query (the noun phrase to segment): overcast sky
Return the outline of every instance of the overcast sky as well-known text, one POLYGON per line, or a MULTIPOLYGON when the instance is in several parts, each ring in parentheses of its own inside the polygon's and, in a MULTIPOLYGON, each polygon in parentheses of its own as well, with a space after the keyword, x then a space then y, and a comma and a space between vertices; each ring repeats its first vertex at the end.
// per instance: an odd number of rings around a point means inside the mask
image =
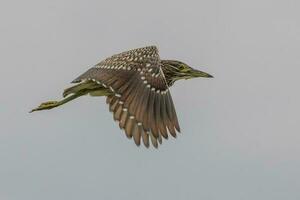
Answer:
POLYGON ((0 200, 7 200, 125 199, 140 200, 156 199, 259 200, 300 200, 300 130, 299 126, 300 100, 299 88, 300 60, 300 2, 295 0, 246 0, 144 1, 139 0, 131 1, 93 0, 89 1, 53 0, 49 1, 37 0, 15 1, 1 0, 0 5, 0 74, 1 78, 0 117, 0 200), (158 45, 162 59, 178 59, 215 76, 214 79, 198 79, 176 82, 171 91, 182 131, 178 139, 168 139, 159 149, 136 147, 132 140, 128 140, 113 119, 103 98, 83 97, 54 110, 29 114, 28 111, 43 101, 59 99, 64 88, 70 86, 69 82, 96 63, 113 54, 148 45, 158 45))

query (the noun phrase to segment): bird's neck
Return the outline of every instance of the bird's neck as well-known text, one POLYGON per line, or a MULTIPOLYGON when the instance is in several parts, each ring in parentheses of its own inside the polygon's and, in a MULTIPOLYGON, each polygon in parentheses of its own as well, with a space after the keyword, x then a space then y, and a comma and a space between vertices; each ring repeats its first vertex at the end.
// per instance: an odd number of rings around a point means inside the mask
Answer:
POLYGON ((170 61, 169 63, 168 60, 162 60, 162 70, 165 76, 168 87, 171 87, 174 83, 177 80, 175 79, 174 78, 174 74, 175 76, 174 70, 173 66, 172 68, 170 61))

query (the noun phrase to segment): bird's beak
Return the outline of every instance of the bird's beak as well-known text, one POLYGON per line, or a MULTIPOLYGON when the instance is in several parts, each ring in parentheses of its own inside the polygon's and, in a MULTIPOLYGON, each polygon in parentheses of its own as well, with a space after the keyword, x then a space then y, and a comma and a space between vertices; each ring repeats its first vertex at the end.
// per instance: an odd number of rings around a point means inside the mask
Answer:
POLYGON ((191 72, 190 71, 192 77, 194 78, 195 76, 195 78, 198 77, 213 78, 213 76, 205 72, 200 71, 195 69, 192 69, 191 72))

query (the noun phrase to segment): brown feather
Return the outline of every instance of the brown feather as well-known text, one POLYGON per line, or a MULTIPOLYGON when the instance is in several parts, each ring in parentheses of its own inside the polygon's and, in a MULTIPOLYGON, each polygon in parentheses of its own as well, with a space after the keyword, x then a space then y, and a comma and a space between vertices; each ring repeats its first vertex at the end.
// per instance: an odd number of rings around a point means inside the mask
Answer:
POLYGON ((169 107, 170 111, 172 114, 172 124, 174 125, 178 132, 180 132, 180 129, 176 113, 173 101, 171 96, 169 92, 167 92, 167 94, 169 101, 169 105, 170 103, 169 107))
POLYGON ((164 101, 166 109, 166 121, 167 127, 169 131, 170 134, 174 137, 176 137, 176 132, 172 123, 169 113, 170 113, 169 106, 170 102, 168 96, 164 95, 164 101))
POLYGON ((123 111, 121 115, 121 117, 119 123, 119 127, 122 129, 124 129, 126 122, 126 121, 128 117, 128 112, 124 111, 123 111))
MULTIPOLYGON (((155 121, 153 114, 153 108, 155 97, 155 93, 152 91, 150 91, 149 99, 148 102, 147 107, 145 112, 146 117, 144 123, 144 127, 146 130, 147 131, 151 131, 153 129, 155 121)), ((155 133, 155 137, 158 137, 158 135, 156 131, 155 133)))
POLYGON ((110 106, 109 108, 110 112, 114 112, 118 104, 118 100, 119 102, 118 98, 114 97, 113 97, 111 101, 110 106))
POLYGON ((142 137, 143 142, 145 146, 145 147, 149 148, 149 135, 148 134, 144 132, 143 128, 140 126, 139 127, 142 137))
POLYGON ((123 109, 122 105, 119 104, 114 113, 114 120, 117 121, 115 120, 120 120, 122 112, 122 108, 123 109))
POLYGON ((134 130, 132 136, 133 134, 133 137, 134 141, 137 146, 140 146, 141 134, 140 127, 138 126, 136 126, 134 130))
POLYGON ((157 138, 151 133, 149 134, 151 139, 152 145, 156 148, 158 148, 158 145, 157 138))
POLYGON ((112 99, 113 95, 109 95, 108 97, 107 95, 106 102, 108 104, 110 104, 112 99))
POLYGON ((163 120, 161 116, 161 94, 159 93, 156 94, 155 105, 155 110, 154 108, 155 114, 154 114, 156 121, 156 125, 159 130, 160 134, 158 135, 163 135, 163 137, 168 138, 166 127, 164 125, 163 120))
POLYGON ((160 133, 159 136, 157 139, 160 144, 162 144, 162 138, 160 133))
POLYGON ((147 111, 146 111, 148 103, 149 98, 150 90, 149 88, 145 88, 144 91, 144 95, 143 93, 142 99, 139 106, 139 112, 138 112, 136 117, 139 122, 144 122, 147 115, 147 111))
POLYGON ((134 119, 132 119, 128 118, 126 122, 125 129, 126 136, 129 138, 133 137, 132 136, 133 129, 135 125, 136 124, 134 119))

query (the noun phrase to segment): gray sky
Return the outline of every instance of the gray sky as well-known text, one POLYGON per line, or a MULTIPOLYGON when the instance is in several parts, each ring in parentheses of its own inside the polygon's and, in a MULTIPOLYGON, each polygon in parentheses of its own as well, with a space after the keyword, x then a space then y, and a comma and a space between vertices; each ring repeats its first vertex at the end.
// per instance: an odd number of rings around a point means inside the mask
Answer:
POLYGON ((127 199, 184 199, 233 200, 300 199, 300 144, 299 116, 300 110, 299 80, 300 68, 300 31, 299 0, 259 0, 155 1, 81 1, 61 0, 43 1, 39 0, 13 1, 2 1, 0 8, 0 69, 2 94, 0 98, 0 199, 6 200, 127 199), (111 55, 122 51, 148 45, 158 45, 161 58, 181 60, 198 69, 211 73, 215 79, 199 79, 177 82, 171 90, 182 130, 182 134, 176 139, 166 140, 159 150, 138 148, 124 134, 113 121, 103 98, 83 97, 60 108, 46 112, 27 114, 29 110, 43 101, 60 99, 63 89, 69 86, 69 82, 97 62, 111 55))

